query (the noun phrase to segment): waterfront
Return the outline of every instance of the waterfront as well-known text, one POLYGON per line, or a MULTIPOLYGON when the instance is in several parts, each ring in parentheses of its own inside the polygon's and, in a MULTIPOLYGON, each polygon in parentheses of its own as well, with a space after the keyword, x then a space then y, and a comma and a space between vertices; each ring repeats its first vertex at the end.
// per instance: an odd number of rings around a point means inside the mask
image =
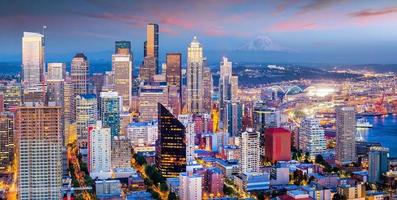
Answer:
POLYGON ((397 157, 397 115, 390 115, 392 114, 384 116, 377 116, 365 117, 367 121, 373 124, 373 128, 358 128, 357 131, 361 135, 363 140, 371 142, 377 142, 381 143, 385 147, 390 148, 390 157, 397 157))

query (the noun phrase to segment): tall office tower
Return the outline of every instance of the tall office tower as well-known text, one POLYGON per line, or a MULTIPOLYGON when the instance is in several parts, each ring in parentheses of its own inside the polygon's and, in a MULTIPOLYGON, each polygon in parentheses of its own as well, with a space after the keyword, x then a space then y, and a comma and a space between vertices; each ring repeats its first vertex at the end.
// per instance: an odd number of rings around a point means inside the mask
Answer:
POLYGON ((201 200, 202 198, 202 189, 203 179, 202 175, 184 172, 179 174, 179 196, 180 200, 201 200))
POLYGON ((230 79, 230 95, 231 95, 230 99, 233 101, 238 101, 239 97, 238 99, 238 76, 236 75, 232 75, 230 79))
POLYGON ((368 172, 368 181, 374 183, 379 182, 383 179, 382 175, 388 171, 388 156, 389 150, 388 148, 380 147, 372 147, 371 146, 370 151, 368 154, 369 165, 368 172))
POLYGON ((101 103, 100 112, 100 117, 102 121, 104 127, 108 127, 111 128, 111 136, 118 136, 120 131, 120 123, 121 97, 117 95, 119 94, 116 92, 101 92, 100 97, 100 105, 101 103))
POLYGON ((355 111, 353 107, 338 107, 336 110, 336 156, 335 154, 336 163, 340 165, 348 164, 357 161, 356 152, 355 141, 355 137, 356 127, 355 129, 356 122, 355 115, 355 111))
POLYGON ((91 125, 95 124, 98 118, 97 103, 96 96, 92 94, 84 94, 76 96, 75 100, 76 104, 76 123, 77 129, 78 143, 80 147, 87 147, 88 131, 88 127, 91 125))
POLYGON ((208 66, 205 65, 205 67, 203 67, 203 105, 203 109, 205 112, 206 113, 211 113, 212 105, 212 100, 213 86, 213 82, 211 70, 208 66))
POLYGON ((105 177, 110 178, 111 168, 111 133, 110 128, 103 127, 101 121, 96 121, 96 123, 89 126, 88 131, 89 129, 88 138, 88 169, 91 177, 96 178, 96 177, 105 178, 105 177))
POLYGON ((179 53, 167 53, 166 58, 166 81, 168 85, 169 89, 169 102, 174 114, 177 115, 181 113, 182 101, 182 87, 181 89, 182 81, 182 77, 181 58, 181 54, 179 53))
POLYGON ((48 63, 48 70, 46 78, 47 86, 47 97, 48 102, 54 102, 59 106, 63 107, 64 105, 64 83, 66 76, 66 65, 63 63, 48 63))
POLYGON ((62 173, 62 155, 61 124, 61 107, 57 106, 34 105, 31 103, 25 103, 25 105, 18 108, 15 120, 15 134, 17 138, 17 146, 18 170, 18 193, 19 199, 24 199, 28 200, 33 199, 61 199, 62 173))
POLYGON ((132 87, 133 77, 133 59, 130 49, 130 42, 124 41, 116 41, 116 52, 112 56, 112 70, 114 73, 114 88, 119 94, 122 97, 123 103, 122 111, 126 112, 130 111, 131 106, 132 87))
POLYGON ((102 91, 110 91, 114 90, 114 72, 112 71, 106 71, 104 77, 104 83, 102 89, 102 91))
POLYGON ((187 79, 187 111, 191 113, 199 113, 203 112, 203 93, 204 95, 203 88, 203 50, 201 44, 198 42, 197 37, 194 37, 192 41, 188 47, 187 66, 187 71, 186 75, 187 79))
POLYGON ((219 87, 219 100, 220 108, 221 118, 222 120, 224 116, 225 102, 227 100, 231 100, 230 95, 230 79, 232 75, 232 62, 228 61, 228 59, 227 57, 223 57, 221 62, 220 64, 220 68, 219 87))
POLYGON ((150 82, 148 83, 154 82, 155 68, 154 69, 155 62, 155 58, 153 57, 145 57, 144 60, 143 64, 141 65, 139 74, 140 80, 146 82, 150 82))
POLYGON ((48 80, 64 80, 66 76, 66 67, 65 63, 48 63, 48 70, 46 78, 48 80))
POLYGON ((254 128, 258 131, 262 133, 263 133, 266 128, 275 128, 280 127, 281 119, 281 115, 280 110, 277 109, 273 107, 269 107, 264 101, 259 101, 254 103, 252 115, 253 115, 253 120, 254 128))
POLYGON ((163 104, 158 103, 158 139, 156 142, 156 157, 155 159, 157 168, 162 175, 167 178, 172 177, 178 177, 180 173, 186 171, 186 157, 185 128, 183 124, 162 105, 163 104))
POLYGON ((223 125, 224 129, 228 134, 230 137, 234 137, 238 135, 238 134, 242 129, 242 118, 243 112, 242 106, 240 102, 233 102, 229 100, 228 100, 224 102, 225 104, 225 109, 224 111, 225 115, 223 121, 223 125))
POLYGON ((14 154, 14 134, 14 117, 13 113, 9 112, 3 112, 1 113, 0 114, 0 171, 4 171, 7 170, 7 167, 11 166, 13 160, 14 154))
MULTIPOLYGON (((102 91, 103 85, 104 87, 105 75, 102 73, 93 73, 92 78, 91 76, 91 81, 94 88, 94 93, 97 97, 97 102, 100 103, 100 94, 102 91)), ((97 106, 100 107, 100 105, 97 106)))
POLYGON ((37 33, 28 32, 24 32, 22 40, 22 61, 23 83, 24 86, 28 87, 41 84, 44 80, 45 60, 44 62, 45 50, 44 35, 37 33))
POLYGON ((144 51, 145 57, 149 57, 153 58, 154 63, 151 63, 150 68, 152 68, 154 69, 156 74, 160 74, 161 73, 160 70, 161 70, 158 65, 159 45, 159 27, 158 25, 153 23, 149 23, 147 26, 147 39, 145 43, 144 51))
POLYGON ((277 161, 289 161, 291 158, 291 132, 283 128, 267 128, 265 132, 265 158, 273 163, 277 161))
POLYGON ((187 163, 194 160, 195 154, 194 156, 195 142, 195 135, 196 137, 195 130, 195 125, 191 114, 186 114, 182 115, 178 115, 178 120, 185 126, 186 140, 186 157, 187 163))
POLYGON ((326 143, 324 134, 324 130, 320 125, 320 123, 318 119, 312 118, 306 118, 301 122, 301 126, 299 130, 299 150, 300 148, 303 152, 307 152, 309 153, 311 157, 315 157, 316 155, 324 153, 326 149, 326 143))
POLYGON ((164 82, 157 85, 141 85, 140 89, 139 98, 139 120, 142 121, 149 121, 155 119, 157 119, 158 107, 157 103, 160 103, 165 106, 168 107, 169 103, 168 98, 168 86, 164 82))
POLYGON ((260 162, 260 136, 259 132, 253 130, 252 128, 248 128, 245 132, 241 133, 240 145, 241 149, 239 166, 240 168, 240 173, 242 173, 259 172, 260 162))
POLYGON ((111 142, 111 165, 112 169, 120 167, 122 168, 126 168, 131 167, 131 160, 132 156, 131 151, 131 143, 129 139, 127 137, 123 136, 114 136, 111 142))
MULTIPOLYGON (((89 65, 88 60, 86 56, 82 53, 77 53, 73 58, 71 64, 71 70, 70 74, 71 78, 73 93, 72 98, 70 99, 75 99, 76 96, 82 94, 87 94, 88 90, 88 85, 89 65)), ((76 117, 76 113, 74 112, 76 108, 75 103, 75 101, 71 101, 71 121, 75 121, 76 117)))
POLYGON ((18 84, 14 82, 12 83, 11 83, 5 87, 4 96, 4 107, 6 111, 11 111, 15 109, 21 104, 22 100, 22 92, 21 85, 18 84))
POLYGON ((72 113, 72 102, 75 100, 72 98, 73 94, 73 87, 70 75, 68 74, 67 74, 64 82, 64 86, 63 95, 64 99, 63 104, 64 102, 63 110, 64 124, 65 128, 65 132, 63 133, 67 133, 67 130, 66 130, 70 123, 72 119, 71 118, 71 114, 75 112, 73 111, 72 113))
POLYGON ((128 55, 132 55, 131 46, 131 42, 129 41, 116 41, 115 44, 115 54, 128 55))

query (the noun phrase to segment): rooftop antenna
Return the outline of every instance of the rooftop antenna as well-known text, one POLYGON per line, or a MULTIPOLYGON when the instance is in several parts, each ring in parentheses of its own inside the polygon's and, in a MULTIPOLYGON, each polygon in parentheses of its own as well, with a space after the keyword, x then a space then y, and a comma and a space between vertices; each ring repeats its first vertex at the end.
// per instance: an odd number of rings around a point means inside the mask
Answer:
POLYGON ((47 27, 48 26, 44 25, 42 27, 42 34, 45 35, 45 30, 47 27))

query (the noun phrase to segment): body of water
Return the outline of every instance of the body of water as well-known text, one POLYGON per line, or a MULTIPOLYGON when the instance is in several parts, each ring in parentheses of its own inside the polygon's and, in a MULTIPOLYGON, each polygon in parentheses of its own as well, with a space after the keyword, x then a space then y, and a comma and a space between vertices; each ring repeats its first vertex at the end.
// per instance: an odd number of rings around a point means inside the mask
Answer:
POLYGON ((397 157, 397 115, 390 115, 384 116, 377 116, 365 117, 369 123, 373 124, 373 128, 357 128, 357 133, 361 135, 362 139, 369 142, 377 142, 381 143, 383 147, 389 148, 391 157, 397 157))

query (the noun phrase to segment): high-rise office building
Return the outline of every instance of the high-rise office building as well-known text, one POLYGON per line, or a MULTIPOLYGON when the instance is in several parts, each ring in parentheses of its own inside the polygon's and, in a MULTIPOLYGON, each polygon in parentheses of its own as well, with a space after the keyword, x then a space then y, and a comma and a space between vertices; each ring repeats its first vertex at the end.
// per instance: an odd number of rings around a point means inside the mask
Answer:
POLYGON ((66 75, 66 65, 63 63, 48 63, 48 70, 46 78, 47 88, 47 98, 48 102, 54 102, 59 106, 63 107, 64 105, 64 87, 66 75))
POLYGON ((12 82, 5 87, 4 94, 4 107, 5 111, 10 111, 14 110, 21 104, 22 100, 22 89, 20 84, 13 82, 12 82))
POLYGON ((380 147, 371 147, 369 152, 368 155, 369 166, 368 171, 368 181, 374 183, 379 182, 383 179, 382 175, 388 171, 388 156, 389 150, 388 148, 380 147))
POLYGON ((220 64, 220 68, 219 87, 219 102, 220 108, 221 118, 222 120, 224 116, 225 102, 227 100, 231 100, 230 96, 230 78, 232 75, 232 62, 228 61, 228 59, 227 57, 223 57, 221 62, 220 64))
POLYGON ((112 169, 116 168, 117 167, 126 168, 131 167, 131 160, 132 156, 131 151, 131 143, 129 139, 125 136, 114 136, 111 142, 111 165, 112 169))
POLYGON ((167 83, 163 82, 156 85, 145 84, 140 86, 139 99, 139 120, 142 121, 150 121, 156 119, 157 119, 157 110, 158 106, 157 103, 160 103, 165 106, 168 107, 169 103, 168 98, 168 88, 167 83))
POLYGON ((253 120, 254 128, 262 133, 267 128, 275 128, 280 127, 281 119, 281 115, 280 110, 277 109, 273 107, 269 107, 264 101, 259 101, 254 103, 252 115, 253 115, 253 120))
POLYGON ((66 67, 65 63, 48 63, 47 67, 48 69, 46 79, 49 80, 61 80, 65 79, 66 75, 66 67))
POLYGON ((116 54, 112 54, 112 70, 114 73, 114 88, 119 94, 122 98, 123 104, 122 110, 125 112, 129 112, 131 105, 132 88, 133 76, 133 58, 131 53, 130 55, 130 46, 125 40, 123 44, 123 41, 118 41, 116 44, 116 54))
POLYGON ((228 100, 223 103, 225 103, 224 116, 223 123, 224 131, 226 131, 230 137, 232 137, 237 136, 237 135, 242 129, 242 114, 243 116, 242 104, 239 102, 233 102, 229 100, 228 100))
POLYGON ((165 177, 178 177, 180 173, 186 171, 186 157, 185 128, 183 124, 162 105, 163 104, 158 103, 158 139, 156 143, 156 166, 160 173, 165 177))
POLYGON ((141 81, 147 82, 149 83, 154 82, 155 68, 154 69, 155 62, 155 58, 153 57, 145 57, 143 63, 140 68, 139 77, 141 81))
MULTIPOLYGON (((205 65, 203 68, 203 86, 202 84, 203 90, 203 111, 206 113, 210 113, 212 108, 212 100, 213 86, 213 82, 211 70, 206 64, 205 65)), ((205 63, 207 62, 203 62, 205 63)))
POLYGON ((71 64, 71 70, 70 74, 73 93, 71 99, 73 100, 71 103, 71 116, 70 116, 72 121, 75 121, 76 117, 76 113, 75 112, 76 108, 76 104, 74 100, 77 95, 86 94, 88 93, 88 85, 89 65, 88 60, 86 56, 82 53, 77 53, 73 58, 71 64))
POLYGON ((336 110, 336 156, 335 154, 336 163, 340 165, 348 164, 357 161, 356 153, 355 138, 356 129, 355 124, 356 126, 355 109, 352 107, 338 107, 336 110))
POLYGON ((111 166, 111 132, 110 128, 103 127, 101 121, 96 121, 96 124, 91 124, 88 129, 89 130, 88 137, 88 169, 91 177, 97 177, 106 178, 104 177, 110 178, 111 166))
POLYGON ((147 34, 147 39, 145 43, 144 52, 144 56, 153 58, 154 63, 150 63, 150 68, 152 68, 154 69, 156 74, 160 74, 160 70, 161 70, 158 65, 159 45, 159 28, 158 24, 150 23, 147 26, 146 32, 147 34))
POLYGON ((242 173, 259 172, 260 162, 260 136, 259 132, 254 131, 252 128, 248 128, 245 132, 241 133, 240 148, 241 151, 240 156, 240 163, 239 161, 240 173, 242 173))
POLYGON ((95 124, 98 118, 97 103, 96 96, 93 94, 84 94, 76 96, 75 100, 76 104, 76 124, 77 128, 78 142, 80 147, 86 147, 87 145, 88 127, 91 125, 95 124))
POLYGON ((118 136, 120 131, 120 123, 121 97, 117 95, 119 94, 116 92, 101 92, 100 97, 100 105, 101 103, 100 112, 100 116, 104 127, 108 127, 111 128, 111 136, 118 136))
POLYGON ((289 161, 291 158, 291 132, 283 128, 267 128, 265 132, 265 158, 273 163, 277 161, 289 161))
POLYGON ((182 200, 201 200, 202 198, 202 189, 203 179, 202 175, 184 172, 179 174, 179 198, 182 200))
POLYGON ((62 160, 61 119, 61 107, 56 106, 34 105, 30 103, 26 103, 25 105, 18 108, 15 120, 15 134, 17 138, 17 156, 19 160, 18 169, 18 193, 19 199, 27 200, 34 199, 61 199, 62 171, 62 160))
POLYGON ((195 36, 192 41, 188 46, 187 67, 187 71, 186 75, 187 79, 187 111, 191 113, 199 113, 203 112, 203 93, 204 95, 203 88, 203 49, 201 45, 195 36))
POLYGON ((129 41, 116 41, 115 44, 115 54, 128 55, 132 55, 131 46, 131 42, 129 41))
POLYGON ((44 80, 45 61, 44 60, 45 54, 45 50, 44 35, 38 33, 28 32, 24 32, 22 40, 22 64, 23 84, 28 87, 41 84, 44 80))
POLYGON ((181 113, 182 101, 182 87, 181 89, 182 84, 181 63, 181 54, 179 53, 167 53, 166 58, 166 81, 169 88, 169 102, 174 114, 177 115, 181 113))
POLYGON ((316 155, 324 153, 326 149, 326 143, 324 134, 324 130, 320 125, 320 123, 318 119, 312 118, 305 118, 301 123, 301 125, 299 129, 299 150, 300 148, 303 152, 307 152, 309 153, 311 157, 315 157, 316 155))
POLYGON ((10 166, 11 166, 14 156, 14 114, 10 112, 3 112, 1 113, 0 114, 0 171, 5 171, 10 166))

